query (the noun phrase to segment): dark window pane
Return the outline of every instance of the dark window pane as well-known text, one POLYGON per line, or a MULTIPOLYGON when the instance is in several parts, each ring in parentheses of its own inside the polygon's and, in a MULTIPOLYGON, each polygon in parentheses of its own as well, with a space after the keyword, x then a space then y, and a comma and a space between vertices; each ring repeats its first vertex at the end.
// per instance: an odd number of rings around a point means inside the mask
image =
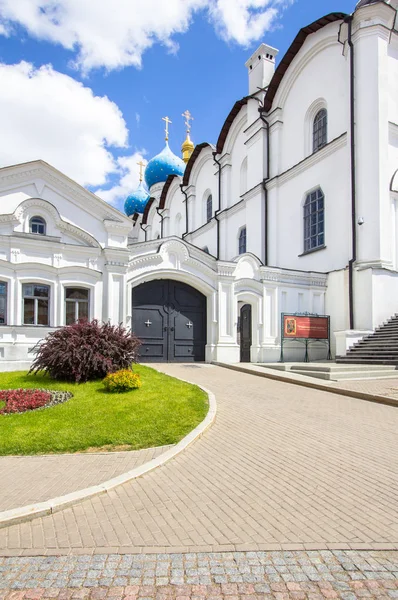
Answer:
POLYGON ((75 313, 76 315, 76 303, 74 302, 66 302, 66 324, 69 325, 75 322, 76 320, 75 313))
POLYGON ((207 199, 206 212, 207 210, 207 221, 210 221, 212 217, 212 195, 209 195, 209 197, 207 199))
POLYGON ((40 299, 37 301, 38 307, 37 324, 40 325, 48 325, 48 300, 44 300, 40 299))
POLYGON ((89 316, 88 311, 88 302, 79 302, 78 305, 78 318, 81 319, 88 319, 89 316))
POLYGON ((315 152, 324 146, 327 142, 327 113, 326 109, 321 109, 315 117, 313 125, 313 152, 315 152))
POLYGON ((33 217, 30 221, 30 232, 32 233, 44 235, 46 231, 46 223, 44 219, 40 217, 33 217))
POLYGON ((0 296, 0 324, 5 324, 6 322, 6 299, 4 296, 0 296))
POLYGON ((37 297, 46 297, 46 299, 49 295, 49 288, 46 286, 35 285, 34 288, 34 296, 37 297))
POLYGON ((31 285, 23 285, 23 293, 24 297, 29 296, 33 296, 34 294, 33 290, 34 290, 33 286, 31 285))
POLYGON ((80 288, 67 288, 66 291, 66 298, 69 299, 75 299, 88 300, 88 298, 89 290, 84 289, 80 288))
POLYGON ((0 296, 2 295, 6 295, 7 285, 6 283, 0 282, 0 296))
POLYGON ((24 321, 23 319, 24 324, 34 324, 34 306, 35 300, 33 299, 29 299, 25 298, 24 301, 24 321))

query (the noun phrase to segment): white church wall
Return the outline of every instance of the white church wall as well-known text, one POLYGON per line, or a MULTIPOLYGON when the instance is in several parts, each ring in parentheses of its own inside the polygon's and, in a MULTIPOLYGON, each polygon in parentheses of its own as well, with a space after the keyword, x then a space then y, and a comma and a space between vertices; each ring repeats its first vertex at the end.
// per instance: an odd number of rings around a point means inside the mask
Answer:
POLYGON ((328 111, 328 142, 347 132, 349 120, 349 90, 348 61, 342 54, 342 46, 337 42, 339 23, 328 25, 317 32, 307 37, 302 48, 291 64, 280 85, 274 101, 274 107, 282 107, 281 119, 283 123, 280 136, 280 170, 283 172, 295 165, 312 153, 312 122, 308 119, 315 102, 321 102, 328 111))
POLYGON ((194 230, 207 223, 207 200, 210 195, 212 196, 212 215, 218 207, 217 191, 218 187, 218 172, 214 163, 211 147, 206 147, 201 152, 192 170, 189 183, 190 185, 194 186, 194 197, 190 207, 192 215, 190 223, 190 230, 194 230))
POLYGON ((185 197, 182 192, 180 186, 182 179, 178 177, 173 180, 168 192, 165 206, 167 210, 166 214, 167 216, 167 225, 164 226, 164 237, 176 235, 180 238, 185 231, 186 227, 186 218, 185 197))
POLYGON ((325 147, 307 161, 292 171, 268 183, 269 229, 269 264, 275 266, 310 271, 327 272, 345 267, 349 259, 351 246, 349 168, 348 150, 346 138, 342 137, 335 146, 325 147), (304 205, 307 195, 319 187, 322 191, 325 199, 325 248, 304 254, 304 205), (330 173, 335 173, 336 177, 331 177, 330 173))
POLYGON ((391 198, 389 188, 392 174, 389 159, 389 117, 396 118, 398 107, 398 99, 392 100, 390 95, 396 85, 391 83, 396 73, 396 62, 394 46, 389 30, 393 23, 393 13, 390 7, 382 3, 362 7, 356 12, 353 27, 353 40, 356 51, 356 77, 355 81, 356 101, 357 190, 357 213, 364 219, 363 229, 366 229, 366 236, 361 233, 358 243, 358 260, 361 265, 392 266, 394 262, 391 220, 391 198))
POLYGON ((225 142, 221 161, 231 166, 223 169, 223 176, 225 180, 223 185, 221 207, 222 210, 232 206, 239 202, 241 198, 241 175, 242 165, 247 157, 245 145, 246 140, 244 131, 247 127, 247 107, 243 106, 234 121, 229 131, 225 142))

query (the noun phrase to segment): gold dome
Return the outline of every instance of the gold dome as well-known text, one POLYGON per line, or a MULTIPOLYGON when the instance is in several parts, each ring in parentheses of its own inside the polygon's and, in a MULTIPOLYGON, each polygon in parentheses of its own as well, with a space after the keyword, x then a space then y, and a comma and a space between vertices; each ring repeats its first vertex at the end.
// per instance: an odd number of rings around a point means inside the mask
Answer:
POLYGON ((190 138, 189 132, 187 132, 187 135, 185 140, 183 143, 181 148, 182 152, 183 161, 187 164, 191 155, 192 155, 194 149, 194 145, 191 139, 190 138))

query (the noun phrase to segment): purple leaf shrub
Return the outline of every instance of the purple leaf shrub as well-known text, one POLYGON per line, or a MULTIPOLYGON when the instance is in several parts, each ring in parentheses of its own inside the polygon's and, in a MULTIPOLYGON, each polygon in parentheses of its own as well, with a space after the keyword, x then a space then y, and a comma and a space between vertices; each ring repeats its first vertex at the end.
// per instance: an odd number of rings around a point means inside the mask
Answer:
POLYGON ((80 320, 74 324, 63 327, 49 334, 45 339, 37 345, 34 351, 35 357, 30 369, 30 373, 46 372, 54 379, 77 382, 84 382, 104 378, 107 374, 123 369, 131 368, 132 363, 136 362, 140 340, 120 324, 116 326, 109 323, 99 323, 97 319, 90 322, 86 320, 80 320))

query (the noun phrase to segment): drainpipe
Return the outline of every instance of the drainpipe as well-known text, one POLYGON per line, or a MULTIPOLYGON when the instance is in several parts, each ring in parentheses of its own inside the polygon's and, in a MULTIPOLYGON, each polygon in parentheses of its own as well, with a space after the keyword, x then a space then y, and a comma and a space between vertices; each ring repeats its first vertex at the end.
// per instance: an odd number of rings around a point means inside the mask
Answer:
POLYGON ((163 213, 164 209, 160 209, 158 206, 156 209, 156 211, 159 216, 161 221, 160 220, 161 234, 160 233, 162 239, 163 237, 163 232, 164 234, 163 228, 163 224, 164 218, 163 213))
POLYGON ((355 326, 354 309, 354 273, 353 266, 357 258, 357 243, 356 220, 356 167, 355 144, 355 62, 354 45, 352 41, 352 26, 353 16, 351 15, 347 18, 348 30, 348 44, 350 48, 350 127, 351 149, 351 208, 352 242, 352 257, 349 261, 349 313, 350 329, 353 330, 355 326))
POLYGON ((264 265, 268 267, 268 191, 266 183, 270 177, 270 148, 269 121, 266 120, 264 116, 264 108, 260 106, 259 111, 260 117, 266 127, 267 143, 267 173, 266 178, 263 179, 264 199, 264 226, 265 230, 264 233, 265 237, 264 242, 264 265))
POLYGON ((180 188, 182 192, 185 197, 185 200, 184 200, 186 208, 186 231, 182 234, 182 238, 183 238, 187 235, 189 231, 188 216, 188 197, 186 192, 183 188, 183 184, 180 184, 180 188))
POLYGON ((213 158, 218 166, 218 208, 214 214, 217 225, 217 250, 216 257, 218 261, 220 257, 220 224, 218 216, 220 212, 221 208, 221 165, 220 161, 216 158, 217 152, 213 152, 213 158))
POLYGON ((140 223, 140 227, 144 232, 145 237, 144 240, 146 243, 147 239, 147 229, 148 225, 145 229, 142 223, 140 223))

